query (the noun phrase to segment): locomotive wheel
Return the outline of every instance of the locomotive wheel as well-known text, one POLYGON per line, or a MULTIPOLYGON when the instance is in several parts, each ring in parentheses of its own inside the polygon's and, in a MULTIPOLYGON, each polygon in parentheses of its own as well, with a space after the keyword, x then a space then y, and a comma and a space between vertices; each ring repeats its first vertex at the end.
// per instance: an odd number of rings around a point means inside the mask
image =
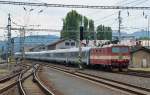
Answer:
POLYGON ((112 68, 112 71, 115 72, 119 71, 119 68, 112 68))
POLYGON ((123 73, 124 72, 127 72, 128 70, 128 68, 122 68, 123 73))
POLYGON ((69 62, 65 62, 65 66, 68 67, 69 67, 69 62))

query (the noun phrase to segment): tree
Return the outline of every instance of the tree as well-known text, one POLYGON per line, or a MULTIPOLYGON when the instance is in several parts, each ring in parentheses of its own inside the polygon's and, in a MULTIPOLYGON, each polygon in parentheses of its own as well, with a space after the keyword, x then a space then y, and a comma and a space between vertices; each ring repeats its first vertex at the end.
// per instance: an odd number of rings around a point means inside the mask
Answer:
POLYGON ((82 18, 83 17, 84 19, 83 26, 84 24, 84 31, 83 35, 84 33, 83 39, 94 39, 94 21, 90 19, 90 20, 85 16, 83 16, 81 15, 74 10, 73 10, 69 12, 63 20, 63 27, 61 33, 61 38, 66 39, 73 39, 77 40, 79 36, 79 28, 81 24, 82 18))
POLYGON ((93 20, 89 20, 89 38, 90 40, 94 40, 94 21, 93 20))
POLYGON ((139 40, 150 40, 150 38, 148 37, 140 37, 139 40))
POLYGON ((99 25, 96 30, 97 32, 97 39, 100 40, 112 40, 112 31, 111 27, 106 27, 103 25, 99 25))
POLYGON ((83 39, 88 39, 88 34, 89 36, 88 31, 88 22, 89 24, 88 18, 84 16, 84 28, 83 39))
POLYGON ((104 34, 103 25, 99 25, 96 30, 97 32, 97 39, 99 40, 103 40, 104 38, 104 34))
POLYGON ((68 39, 78 39, 79 29, 82 18, 83 17, 74 10, 73 10, 68 13, 67 14, 65 18, 63 20, 63 28, 61 32, 61 38, 68 39))

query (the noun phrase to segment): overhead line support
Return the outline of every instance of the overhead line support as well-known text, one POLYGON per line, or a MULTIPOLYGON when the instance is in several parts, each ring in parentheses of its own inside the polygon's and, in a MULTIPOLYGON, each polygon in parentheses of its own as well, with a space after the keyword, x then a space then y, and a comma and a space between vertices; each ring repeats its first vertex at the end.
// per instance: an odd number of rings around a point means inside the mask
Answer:
POLYGON ((19 5, 32 6, 36 6, 51 7, 58 7, 73 8, 82 8, 97 9, 128 9, 143 10, 150 10, 150 7, 135 7, 121 6, 97 6, 83 5, 75 5, 61 4, 56 4, 42 3, 36 3, 24 2, 10 1, 0 1, 0 4, 4 4, 19 5))

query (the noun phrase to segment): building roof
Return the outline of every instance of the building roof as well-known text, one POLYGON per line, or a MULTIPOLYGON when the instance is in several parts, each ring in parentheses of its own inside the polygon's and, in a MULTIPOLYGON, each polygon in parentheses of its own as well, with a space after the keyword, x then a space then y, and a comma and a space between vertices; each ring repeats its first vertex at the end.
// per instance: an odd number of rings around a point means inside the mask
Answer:
POLYGON ((141 50, 143 50, 149 53, 150 53, 150 49, 149 49, 145 47, 141 46, 139 47, 135 47, 131 49, 130 53, 132 54, 141 50))
POLYGON ((40 45, 35 46, 29 49, 30 50, 32 50, 36 48, 42 47, 46 46, 44 44, 40 44, 40 45))
POLYGON ((53 43, 46 45, 49 46, 53 46, 62 42, 66 40, 65 39, 61 39, 53 43))

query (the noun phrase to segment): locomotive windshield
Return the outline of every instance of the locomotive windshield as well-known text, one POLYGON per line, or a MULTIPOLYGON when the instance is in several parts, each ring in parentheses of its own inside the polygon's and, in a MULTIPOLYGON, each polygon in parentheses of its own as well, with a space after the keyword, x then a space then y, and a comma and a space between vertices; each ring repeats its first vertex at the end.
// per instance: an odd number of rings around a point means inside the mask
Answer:
POLYGON ((128 48, 129 47, 112 47, 112 52, 115 53, 127 53, 129 51, 128 48))

